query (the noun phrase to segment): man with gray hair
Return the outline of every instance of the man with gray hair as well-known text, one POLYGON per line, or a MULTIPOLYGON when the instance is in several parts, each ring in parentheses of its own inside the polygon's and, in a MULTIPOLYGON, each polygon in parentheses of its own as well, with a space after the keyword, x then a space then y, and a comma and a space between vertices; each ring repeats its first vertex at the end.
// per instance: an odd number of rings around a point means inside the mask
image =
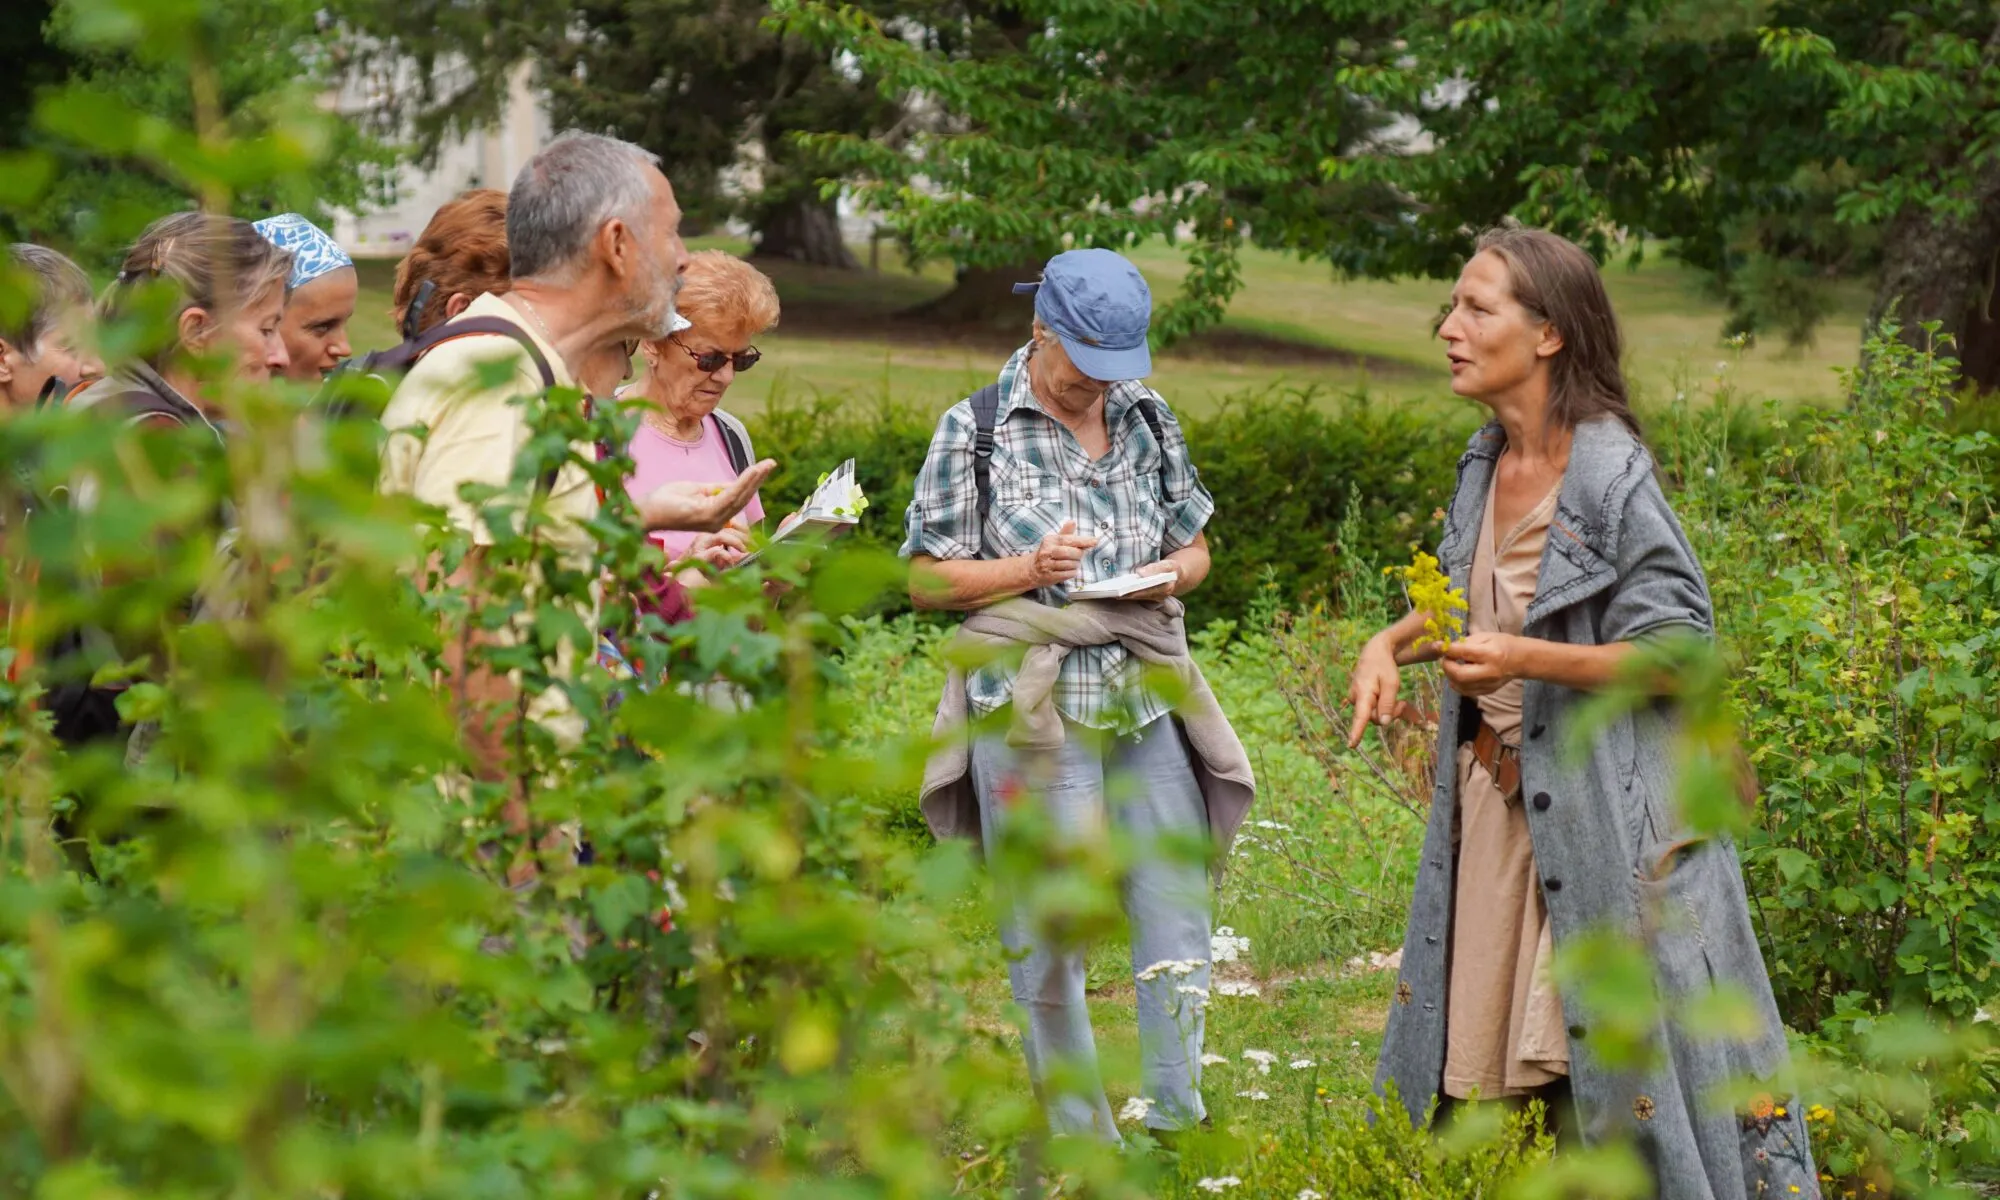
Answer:
POLYGON ((102 364, 84 344, 92 306, 91 284, 83 271, 61 253, 36 244, 16 243, 9 247, 4 281, 0 281, 0 291, 17 298, 26 293, 25 311, 17 305, 0 306, 0 410, 33 407, 51 388, 63 388, 102 375, 102 364))
MULTIPOLYGON (((380 488, 436 505, 482 549, 495 540, 461 490, 468 483, 499 488, 525 507, 528 485, 515 482, 515 457, 531 435, 520 398, 554 386, 574 389, 603 373, 602 366, 636 340, 662 338, 678 327, 672 303, 687 262, 674 192, 652 153, 609 137, 573 132, 557 137, 522 169, 510 193, 507 220, 513 289, 505 295, 483 294, 452 321, 468 332, 431 349, 400 383, 381 419, 391 433, 384 449, 380 488), (514 372, 496 378, 495 362, 512 363, 514 372)), ((765 460, 722 489, 670 483, 639 501, 646 528, 718 531, 744 506, 775 465, 765 460)), ((450 662, 468 716, 465 732, 482 776, 502 779, 507 718, 515 689, 506 678, 472 669, 462 660, 450 662)), ((569 569, 594 570, 595 542, 588 528, 600 505, 596 487, 575 462, 565 464, 548 487, 549 541, 569 569)), ((529 704, 528 714, 565 740, 579 732, 579 721, 559 689, 552 689, 529 704)), ((482 556, 477 549, 447 586, 476 578, 482 556)), ((459 654, 460 638, 450 637, 448 657, 459 654)), ((554 664, 558 674, 567 672, 572 654, 554 664)), ((596 612, 580 614, 594 631, 596 612)))

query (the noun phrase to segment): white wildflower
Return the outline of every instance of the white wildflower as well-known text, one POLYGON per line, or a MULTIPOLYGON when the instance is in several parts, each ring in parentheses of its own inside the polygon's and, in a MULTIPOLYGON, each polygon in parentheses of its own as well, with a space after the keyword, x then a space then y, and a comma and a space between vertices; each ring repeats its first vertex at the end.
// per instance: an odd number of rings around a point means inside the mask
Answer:
POLYGON ((1705 467, 1705 475, 1709 478, 1713 478, 1717 475, 1715 469, 1713 466, 1705 467))
POLYGON ((1268 1100, 1269 1096, 1268 1092, 1261 1090, 1245 1090, 1236 1093, 1237 1097, 1258 1101, 1268 1100))
POLYGON ((1980 1008, 1975 1011, 1972 1020, 1975 1023, 1991 1023, 1994 1019, 1991 1014, 1984 1008, 1980 1008))
POLYGON ((1291 826, 1278 822, 1260 819, 1250 823, 1255 827, 1260 829, 1283 832, 1291 832, 1291 826))
POLYGON ((1354 1047, 1358 1048, 1361 1044, 1358 1039, 1356 1040, 1350 1040, 1350 1047, 1354 1047))
POLYGON ((1676 401, 1683 401, 1686 399, 1686 395, 1685 391, 1677 391, 1675 397, 1676 401))
POLYGON ((1226 980, 1215 983, 1214 991, 1217 995, 1234 997, 1253 996, 1259 996, 1261 992, 1259 986, 1253 982, 1226 980))
POLYGON ((1180 985, 1175 989, 1177 994, 1191 998, 1196 1008, 1200 1008, 1206 1004, 1209 998, 1209 990, 1191 985, 1180 985))
POLYGON ((1769 540, 1774 543, 1781 543, 1788 540, 1788 534, 1781 532, 1770 534, 1769 540))
POLYGON ((1313 1068, 1316 1064, 1313 1060, 1306 1058, 1299 1058, 1291 1061, 1289 1065, 1291 1070, 1304 1070, 1313 1068))
POLYGON ((1324 1200, 1322 1193, 1310 1188, 1300 1190, 1294 1200, 1324 1200))
POLYGON ((1214 1066, 1227 1065, 1231 1061, 1225 1057, 1211 1053, 1203 1053, 1198 1060, 1202 1066, 1214 1066))
POLYGON ((1136 974, 1139 980, 1149 982, 1156 980, 1164 975, 1179 978, 1185 978, 1206 965, 1206 960, 1191 960, 1161 960, 1142 969, 1136 974))
POLYGON ((1219 1193, 1240 1186, 1242 1181, 1237 1177, 1232 1175, 1219 1177, 1205 1177, 1199 1180, 1196 1185, 1201 1190, 1212 1193, 1219 1193))
POLYGON ((1245 1049, 1241 1055, 1244 1059, 1256 1065, 1260 1074, 1270 1075, 1272 1065, 1276 1062, 1276 1055, 1266 1051, 1251 1049, 1245 1049))
POLYGON ((1211 936, 1211 960, 1216 963, 1229 963, 1239 961, 1240 956, 1248 952, 1250 948, 1250 940, 1246 937, 1237 936, 1232 927, 1224 926, 1216 929, 1211 936))
POLYGON ((1145 1097, 1134 1096, 1127 1100, 1118 1114, 1118 1120, 1126 1122, 1143 1122, 1149 1115, 1154 1105, 1154 1101, 1145 1097))
POLYGON ((1879 444, 1887 440, 1888 436, 1888 431, 1884 429, 1878 429, 1874 431, 1874 441, 1879 444))

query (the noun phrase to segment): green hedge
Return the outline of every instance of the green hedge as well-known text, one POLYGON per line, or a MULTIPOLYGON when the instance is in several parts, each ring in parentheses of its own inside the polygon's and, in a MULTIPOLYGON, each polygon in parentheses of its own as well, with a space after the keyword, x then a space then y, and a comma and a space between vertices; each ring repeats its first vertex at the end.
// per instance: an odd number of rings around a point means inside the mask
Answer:
MULTIPOLYGON (((1231 399, 1212 415, 1182 420, 1197 467, 1218 504, 1208 532, 1215 563, 1208 583, 1192 597, 1191 616, 1197 624, 1216 618, 1242 619, 1267 574, 1288 600, 1301 601, 1325 592, 1333 575, 1336 535, 1353 499, 1359 502, 1356 550, 1381 563, 1407 559, 1411 542, 1435 542, 1434 512, 1448 499, 1459 454, 1478 417, 1472 410, 1440 419, 1434 410, 1390 407, 1357 396, 1329 402, 1323 393, 1275 390, 1231 399)), ((781 468, 769 487, 774 512, 804 496, 822 472, 851 456, 872 503, 859 540, 893 550, 901 541, 903 515, 937 415, 884 402, 862 407, 823 398, 811 403, 778 405, 750 422, 758 454, 777 458, 781 468)))

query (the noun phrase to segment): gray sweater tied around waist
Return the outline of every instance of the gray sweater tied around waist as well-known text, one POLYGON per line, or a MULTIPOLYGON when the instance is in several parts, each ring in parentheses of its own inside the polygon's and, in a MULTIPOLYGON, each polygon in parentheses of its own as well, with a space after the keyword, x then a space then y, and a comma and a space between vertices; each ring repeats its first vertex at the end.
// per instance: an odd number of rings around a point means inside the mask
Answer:
POLYGON ((936 838, 980 837, 979 809, 970 774, 970 736, 963 660, 1026 651, 1013 684, 1013 716, 1005 739, 1013 749, 1052 752, 1065 742, 1064 723, 1052 697, 1062 662, 1072 648, 1118 642, 1143 663, 1173 672, 1181 692, 1175 715, 1188 741, 1197 782, 1204 797, 1210 832, 1218 848, 1215 871, 1218 877, 1235 836, 1255 798, 1255 780, 1247 754, 1189 651, 1181 601, 1081 601, 1059 608, 1016 597, 969 614, 951 646, 949 672, 933 726, 937 745, 926 765, 920 803, 928 825, 936 838))

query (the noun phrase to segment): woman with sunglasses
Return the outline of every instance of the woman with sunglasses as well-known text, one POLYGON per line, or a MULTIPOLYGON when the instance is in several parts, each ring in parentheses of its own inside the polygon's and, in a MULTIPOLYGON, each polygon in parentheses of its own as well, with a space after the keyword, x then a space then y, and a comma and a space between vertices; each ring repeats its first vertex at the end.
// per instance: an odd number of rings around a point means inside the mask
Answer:
MULTIPOLYGON (((756 462, 747 429, 718 406, 738 374, 753 367, 762 356, 750 341, 776 325, 781 308, 772 280, 745 261, 718 250, 692 254, 676 306, 690 327, 639 347, 645 363, 642 380, 623 397, 645 401, 647 408, 629 451, 637 469, 627 481, 628 492, 637 499, 668 482, 727 484, 741 472, 737 462, 756 462)), ((697 559, 719 568, 735 564, 748 548, 745 528, 738 526, 710 535, 660 530, 650 535, 672 564, 697 559)), ((689 565, 654 588, 646 608, 670 623, 692 615, 687 591, 706 582, 699 568, 689 565)), ((763 521, 761 500, 754 495, 738 519, 745 525, 763 521)))

